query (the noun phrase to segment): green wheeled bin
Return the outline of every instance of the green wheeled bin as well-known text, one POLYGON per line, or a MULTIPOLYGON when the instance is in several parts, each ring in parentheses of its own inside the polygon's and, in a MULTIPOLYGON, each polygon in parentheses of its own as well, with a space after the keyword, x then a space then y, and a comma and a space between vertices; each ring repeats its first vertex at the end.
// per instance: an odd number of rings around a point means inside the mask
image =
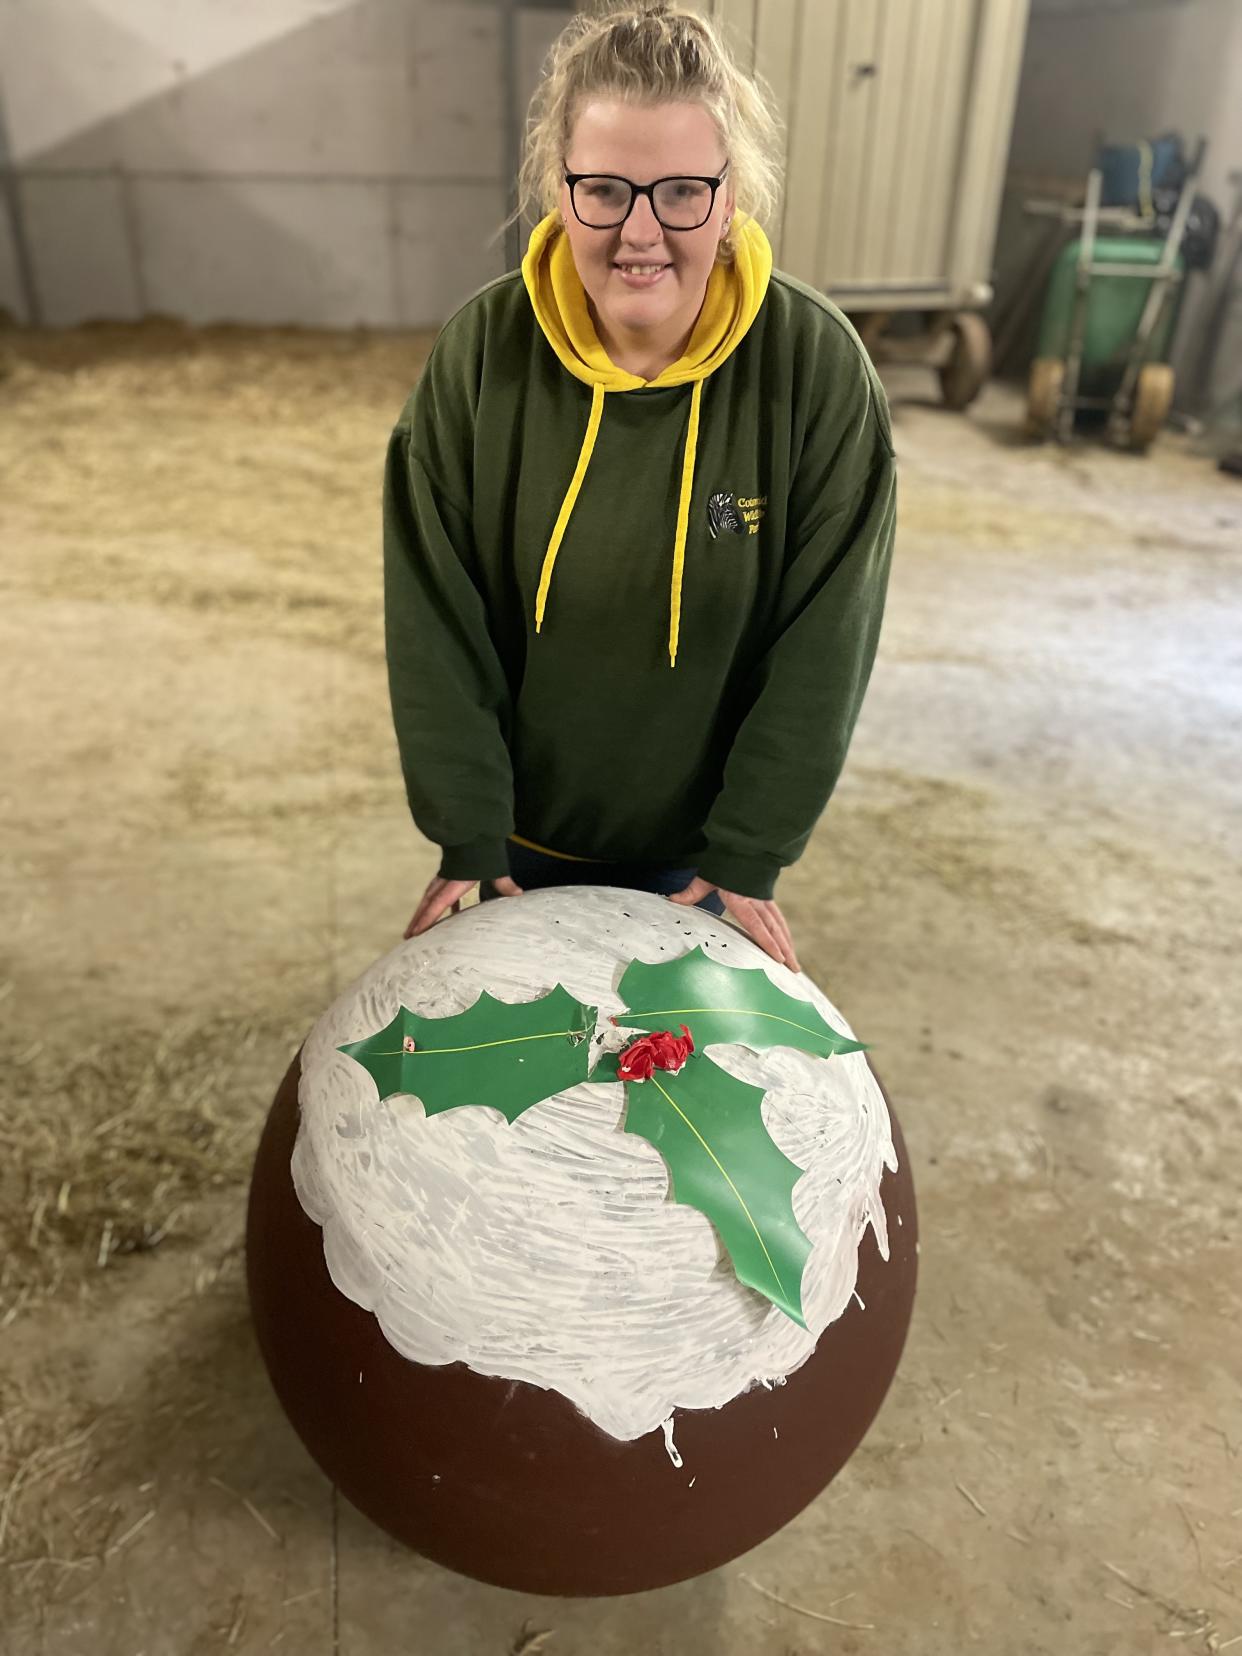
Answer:
MULTIPOLYGON (((1082 328, 1080 361, 1075 398, 1077 408, 1107 412, 1120 388, 1151 291, 1151 282, 1133 274, 1135 266, 1150 265, 1154 273, 1166 250, 1158 238, 1096 237, 1091 251, 1092 273, 1082 328), (1110 266, 1127 268, 1127 275, 1107 273, 1110 266)), ((1073 317, 1082 243, 1076 239, 1064 248, 1053 271, 1045 302, 1036 358, 1032 364, 1028 392, 1028 426, 1032 436, 1052 435, 1062 401, 1067 362, 1073 350, 1073 317)), ((1167 296, 1152 327, 1136 387, 1130 425, 1130 446, 1145 449, 1161 428, 1172 402, 1173 372, 1167 364, 1184 286, 1180 279, 1169 283, 1167 296)), ((1185 267, 1179 253, 1174 265, 1180 277, 1185 267)))

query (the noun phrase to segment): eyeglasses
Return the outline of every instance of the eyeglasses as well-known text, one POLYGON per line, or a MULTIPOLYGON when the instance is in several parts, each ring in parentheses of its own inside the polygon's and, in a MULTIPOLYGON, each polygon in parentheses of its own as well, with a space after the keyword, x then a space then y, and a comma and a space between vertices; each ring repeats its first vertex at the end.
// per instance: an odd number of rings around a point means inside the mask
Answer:
POLYGON ((669 176, 642 186, 617 175, 565 173, 564 178, 570 189, 573 210, 580 223, 589 228, 608 229, 620 227, 628 218, 639 196, 647 196, 659 225, 668 230, 687 231, 699 228, 707 222, 728 169, 726 164, 719 177, 669 176))

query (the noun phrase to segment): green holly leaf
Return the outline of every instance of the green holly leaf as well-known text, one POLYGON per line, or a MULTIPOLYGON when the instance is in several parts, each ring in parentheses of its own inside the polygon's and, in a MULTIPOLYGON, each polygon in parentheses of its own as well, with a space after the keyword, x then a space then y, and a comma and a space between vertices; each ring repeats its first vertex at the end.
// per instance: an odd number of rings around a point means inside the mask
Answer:
POLYGON ((467 1011, 444 1018, 424 1017, 401 1005, 391 1023, 370 1037, 338 1048, 361 1064, 375 1080, 381 1101, 397 1093, 420 1098, 428 1117, 462 1105, 483 1105, 499 1109, 511 1124, 530 1106, 588 1079, 589 1037, 596 1023, 597 1009, 581 1004, 559 984, 538 1001, 503 1003, 484 991, 467 1011))
POLYGON ((707 956, 700 946, 685 955, 660 964, 631 963, 620 980, 619 992, 629 1009, 613 1018, 618 1027, 651 1030, 675 1029, 682 1022, 690 1028, 697 1052, 714 1043, 740 1043, 757 1050, 778 1046, 791 1047, 823 1057, 865 1050, 864 1045, 834 1031, 811 1003, 788 995, 774 985, 762 969, 731 967, 707 956))
POLYGON ((801 1302, 802 1274, 812 1246, 795 1219, 791 1192, 804 1171, 781 1152, 768 1135, 761 1116, 762 1089, 736 1079, 707 1058, 696 1057, 677 1074, 657 1071, 647 1082, 628 1082, 625 1132, 643 1137, 660 1151, 669 1169, 674 1200, 697 1208, 711 1220, 729 1253, 737 1278, 764 1295, 802 1327, 806 1327, 801 1302))

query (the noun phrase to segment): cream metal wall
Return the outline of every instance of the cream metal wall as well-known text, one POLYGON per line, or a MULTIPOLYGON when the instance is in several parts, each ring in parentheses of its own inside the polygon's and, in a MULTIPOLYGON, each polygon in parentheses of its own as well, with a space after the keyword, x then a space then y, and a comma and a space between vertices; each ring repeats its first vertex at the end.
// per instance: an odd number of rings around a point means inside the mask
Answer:
POLYGON ((701 7, 725 25, 746 66, 759 69, 776 95, 787 129, 787 187, 781 222, 772 228, 780 266, 852 309, 931 309, 976 307, 989 299, 991 262, 1026 26, 1028 0, 700 0, 701 7))

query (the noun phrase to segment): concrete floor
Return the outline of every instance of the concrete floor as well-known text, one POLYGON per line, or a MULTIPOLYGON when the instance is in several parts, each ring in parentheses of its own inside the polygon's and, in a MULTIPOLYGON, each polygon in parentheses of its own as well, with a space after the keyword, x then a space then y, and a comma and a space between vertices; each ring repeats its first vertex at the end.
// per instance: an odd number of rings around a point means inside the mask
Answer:
POLYGON ((995 387, 968 419, 940 413, 919 378, 893 383, 904 514, 883 648, 846 777, 805 859, 781 885, 804 965, 868 1038, 909 1140, 921 1204, 923 1281, 906 1359, 878 1423, 839 1480, 784 1533, 711 1578, 618 1602, 543 1601, 471 1584, 407 1554, 333 1496, 276 1408, 249 1333, 239 1254, 247 1161, 289 1052, 334 991, 394 941, 433 863, 406 821, 388 726, 379 627, 375 496, 384 436, 416 365, 410 342, 141 330, 12 343, 0 395, 2 667, 11 770, 0 866, 4 1274, 0 1274, 0 1649, 8 1656, 199 1656, 214 1651, 449 1656, 847 1656, 1065 1656, 1242 1650, 1242 1387, 1238 1094, 1242 825, 1242 490, 1168 439, 1145 461, 1086 447, 1034 452, 1015 442, 1018 400, 995 387))

